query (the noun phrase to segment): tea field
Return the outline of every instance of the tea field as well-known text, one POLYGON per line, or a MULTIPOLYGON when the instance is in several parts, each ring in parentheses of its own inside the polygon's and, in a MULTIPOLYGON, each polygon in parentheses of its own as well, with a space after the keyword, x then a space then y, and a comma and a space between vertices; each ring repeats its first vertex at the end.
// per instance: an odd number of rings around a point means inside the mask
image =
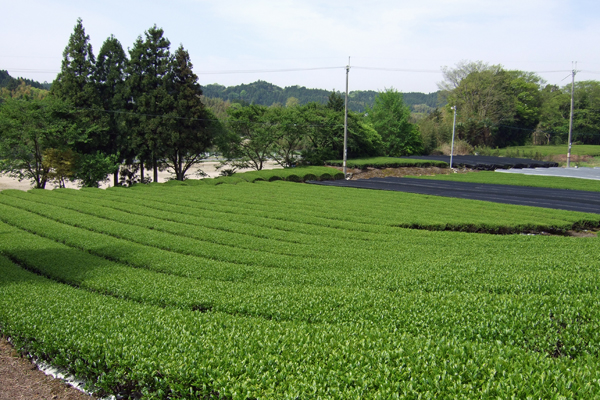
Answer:
POLYGON ((473 398, 600 398, 600 239, 533 235, 499 235, 406 229, 399 226, 464 224, 494 230, 570 229, 575 226, 600 226, 599 215, 389 192, 318 186, 283 181, 189 186, 157 185, 107 189, 0 191, 0 331, 23 353, 63 368, 83 379, 100 395, 113 394, 127 398, 170 399, 312 399, 473 398))

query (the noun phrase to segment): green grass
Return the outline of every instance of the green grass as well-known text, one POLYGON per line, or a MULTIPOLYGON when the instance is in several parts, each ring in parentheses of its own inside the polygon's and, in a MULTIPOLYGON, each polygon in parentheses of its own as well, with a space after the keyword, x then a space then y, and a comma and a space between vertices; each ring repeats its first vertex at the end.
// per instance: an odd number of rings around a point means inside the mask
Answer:
MULTIPOLYGON (((428 167, 435 166, 443 168, 448 167, 448 163, 440 161, 397 158, 393 157, 374 157, 368 158, 347 160, 347 167, 352 168, 359 168, 363 169, 368 167, 381 168, 415 167, 428 167)), ((343 160, 328 160, 325 164, 336 166, 343 166, 343 160)))
POLYGON ((98 394, 118 394, 131 398, 177 399, 218 398, 232 399, 353 398, 594 398, 600 391, 600 240, 593 238, 477 234, 400 229, 401 224, 473 224, 491 229, 539 227, 566 229, 576 224, 600 225, 599 215, 402 193, 307 185, 283 181, 244 183, 233 185, 190 185, 164 184, 113 189, 4 191, 0 193, 0 330, 22 352, 59 366, 86 380, 98 394))
POLYGON ((456 174, 428 176, 416 176, 413 178, 465 182, 483 183, 496 184, 537 187, 542 187, 600 192, 600 181, 594 180, 558 177, 526 175, 524 174, 504 173, 491 171, 482 171, 480 172, 472 172, 456 174))
MULTIPOLYGON (((507 153, 511 153, 514 156, 517 152, 522 155, 525 154, 533 154, 538 153, 543 156, 566 155, 568 151, 568 145, 541 145, 515 146, 502 149, 499 149, 499 155, 504 157, 507 153)), ((579 155, 600 156, 600 145, 572 145, 572 155, 579 155)))

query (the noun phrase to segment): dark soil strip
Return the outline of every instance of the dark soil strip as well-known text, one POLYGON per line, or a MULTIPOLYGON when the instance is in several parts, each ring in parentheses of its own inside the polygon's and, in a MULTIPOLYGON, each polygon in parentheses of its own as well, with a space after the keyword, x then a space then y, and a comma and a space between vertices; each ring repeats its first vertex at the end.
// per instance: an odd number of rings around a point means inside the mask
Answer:
MULTIPOLYGON (((489 170, 515 168, 558 167, 558 162, 540 161, 529 159, 486 156, 473 156, 467 155, 465 156, 453 156, 452 167, 456 168, 457 167, 468 168, 480 170, 489 170)), ((450 156, 440 155, 442 156, 416 156, 402 157, 405 158, 409 158, 429 160, 442 161, 450 163, 450 156)))
POLYGON ((504 185, 417 179, 413 178, 402 178, 388 177, 386 178, 379 178, 352 180, 324 181, 310 181, 309 183, 322 185, 380 190, 398 191, 429 195, 487 201, 507 204, 531 206, 572 211, 600 214, 600 194, 596 192, 504 185))
POLYGON ((596 232, 600 227, 600 222, 593 224, 576 224, 568 229, 563 229, 552 227, 546 227, 542 226, 536 227, 498 227, 490 228, 467 224, 463 225, 432 225, 410 224, 400 224, 395 226, 402 228, 435 231, 445 231, 475 233, 502 235, 517 234, 532 235, 555 236, 584 237, 598 237, 596 232))

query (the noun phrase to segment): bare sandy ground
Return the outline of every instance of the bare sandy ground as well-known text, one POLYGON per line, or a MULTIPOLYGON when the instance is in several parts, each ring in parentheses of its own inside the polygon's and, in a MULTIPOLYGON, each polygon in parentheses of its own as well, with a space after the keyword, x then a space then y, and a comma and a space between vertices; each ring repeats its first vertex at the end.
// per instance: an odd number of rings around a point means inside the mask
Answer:
MULTIPOLYGON (((30 182, 25 180, 20 182, 16 179, 5 175, 0 175, 0 190, 13 189, 23 190, 26 191, 33 188, 33 186, 30 182)), ((219 171, 216 170, 216 166, 220 163, 217 162, 209 161, 201 164, 197 167, 191 169, 186 175, 190 179, 200 179, 197 175, 198 169, 200 169, 207 174, 209 178, 213 178, 219 176, 219 171)), ((168 171, 159 171, 159 182, 166 182, 173 174, 168 171)), ((263 169, 271 169, 280 168, 280 166, 273 162, 267 162, 263 169)), ((104 189, 113 186, 112 177, 107 181, 99 186, 104 189)), ((76 189, 80 187, 75 182, 67 182, 66 187, 76 189)), ((45 189, 54 189, 55 185, 51 184, 47 184, 45 189)), ((145 170, 145 176, 152 176, 152 171, 148 170, 145 170)), ((237 171, 240 172, 249 171, 250 169, 237 171)))

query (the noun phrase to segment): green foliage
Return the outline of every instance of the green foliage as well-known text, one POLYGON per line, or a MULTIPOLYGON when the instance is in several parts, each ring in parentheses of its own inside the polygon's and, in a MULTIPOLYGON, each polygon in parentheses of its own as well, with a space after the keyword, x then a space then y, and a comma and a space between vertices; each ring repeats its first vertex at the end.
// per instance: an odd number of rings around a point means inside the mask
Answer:
MULTIPOLYGON (((598 391, 600 343, 597 300, 598 240, 515 235, 503 236, 408 230, 397 225, 472 224, 491 228, 568 227, 581 222, 599 223, 596 215, 388 192, 377 192, 283 182, 209 186, 174 181, 169 184, 103 190, 3 191, 0 196, 0 331, 23 353, 47 361, 84 379, 97 394, 152 398, 342 398, 447 397, 593 397, 598 391)), ((293 168, 289 175, 299 177, 301 169, 293 168)))
POLYGON ((114 174, 119 168, 118 156, 113 154, 109 155, 99 152, 93 154, 87 154, 81 155, 77 158, 77 162, 75 175, 76 179, 80 180, 83 187, 92 187, 97 188, 103 182, 107 180, 109 174, 114 174))
MULTIPOLYGON (((125 70, 128 60, 120 42, 112 34, 103 44, 98 55, 94 77, 101 103, 101 107, 106 113, 104 121, 107 129, 101 134, 101 141, 94 149, 116 157, 120 163, 125 162, 132 154, 132 150, 129 145, 129 137, 123 116, 119 111, 126 109, 127 101, 125 82, 125 70)), ((114 186, 118 185, 118 173, 114 173, 114 186)))
MULTIPOLYGON (((314 103, 310 103, 300 108, 303 115, 303 126, 306 136, 306 145, 302 152, 303 162, 313 165, 322 165, 327 159, 343 158, 344 122, 344 111, 339 111, 314 103)), ((382 150, 382 143, 381 136, 365 121, 363 115, 349 112, 348 117, 348 158, 375 156, 380 155, 382 150)))
POLYGON ((74 180, 76 172, 76 167, 78 159, 77 154, 73 152, 70 148, 62 149, 63 150, 49 148, 44 151, 42 159, 42 165, 47 170, 46 177, 48 182, 54 181, 59 188, 64 188, 67 180, 74 180))
POLYGON ((12 77, 6 70, 0 70, 0 88, 5 88, 10 91, 13 91, 23 84, 30 87, 46 91, 50 89, 51 84, 47 82, 42 83, 29 79, 20 77, 16 78, 12 77))
POLYGON ((436 108, 424 118, 420 119, 417 123, 423 144, 424 154, 431 154, 434 150, 439 148, 446 143, 451 143, 452 137, 453 114, 447 112, 443 109, 441 110, 436 108))
MULTIPOLYGON (((570 114, 570 101, 571 85, 567 85, 562 88, 548 85, 541 93, 543 97, 542 116, 536 134, 536 143, 541 144, 556 144, 567 143, 570 114)), ((573 136, 572 141, 583 144, 596 145, 600 144, 600 120, 598 116, 600 112, 600 81, 582 81, 575 83, 574 96, 573 136)))
MULTIPOLYGON (((450 105, 457 106, 457 134, 459 138, 466 140, 473 146, 503 147, 511 145, 522 145, 529 141, 543 115, 544 97, 542 93, 545 82, 534 73, 521 71, 507 71, 500 65, 490 65, 480 62, 463 62, 453 69, 444 69, 445 79, 440 85, 444 90, 443 97, 447 99, 450 105)), ((452 113, 448 107, 447 114, 452 113)))
POLYGON ((51 90, 52 95, 77 109, 79 119, 87 138, 77 143, 77 153, 93 153, 102 145, 102 131, 106 129, 104 120, 106 116, 98 113, 94 110, 101 106, 100 94, 95 83, 96 60, 92 50, 89 36, 85 32, 81 19, 79 18, 63 54, 63 59, 60 72, 53 83, 51 90))
POLYGON ((27 100, 32 99, 40 100, 45 98, 49 92, 44 89, 39 89, 35 87, 30 86, 26 84, 24 80, 19 80, 18 84, 7 87, 0 87, 0 104, 6 99, 10 98, 23 99, 27 100))
POLYGON ((69 105, 52 97, 48 97, 42 100, 8 99, 0 105, 0 172, 7 174, 20 180, 28 180, 38 188, 44 188, 48 179, 49 167, 43 165, 43 157, 45 152, 50 149, 63 149, 81 140, 78 118, 69 105))
POLYGON ((226 159, 226 163, 236 168, 252 168, 256 170, 261 170, 264 164, 270 157, 277 139, 279 128, 275 119, 278 110, 256 105, 244 106, 246 107, 237 106, 228 109, 228 130, 217 138, 217 146, 226 159))
POLYGON ((377 132, 381 137, 383 146, 383 153, 387 156, 397 157, 407 155, 421 154, 423 151, 423 143, 419 134, 417 126, 410 122, 410 111, 408 107, 404 105, 402 94, 391 88, 379 93, 376 98, 372 109, 367 110, 369 121, 377 132))
POLYGON ((212 144, 213 139, 222 129, 221 124, 217 121, 212 113, 205 108, 201 100, 202 91, 198 82, 198 78, 192 70, 193 66, 188 53, 181 45, 175 52, 173 62, 173 97, 175 104, 175 114, 177 118, 174 122, 170 133, 165 140, 165 155, 164 159, 168 167, 175 171, 175 179, 183 181, 188 170, 203 160, 207 150, 212 144))
MULTIPOLYGON (((311 89, 298 85, 282 88, 267 82, 260 80, 252 83, 226 87, 218 84, 211 84, 204 86, 204 93, 207 98, 220 99, 231 102, 245 102, 246 105, 253 104, 268 106, 276 104, 285 105, 288 98, 294 97, 298 99, 300 106, 315 102, 322 105, 328 105, 331 93, 342 99, 341 108, 337 108, 338 112, 344 109, 343 93, 336 91, 330 91, 322 89, 311 89)), ((434 108, 438 106, 438 92, 426 94, 415 92, 404 93, 404 101, 413 111, 425 107, 434 108)), ((371 90, 349 92, 349 110, 364 113, 368 107, 372 107, 378 92, 371 90)))
POLYGON ((127 80, 127 96, 131 99, 130 106, 132 112, 129 119, 129 128, 133 133, 132 144, 135 149, 136 157, 141 161, 152 167, 154 174, 154 181, 158 180, 158 161, 165 156, 165 139, 170 135, 174 121, 166 116, 177 117, 173 112, 174 105, 173 92, 172 57, 170 53, 170 41, 164 36, 164 30, 155 26, 145 31, 145 41, 139 36, 130 51, 130 59, 126 71, 128 75, 127 80))
POLYGON ((300 160, 300 151, 305 143, 305 116, 301 108, 296 106, 290 109, 278 108, 273 108, 271 113, 272 117, 272 122, 279 124, 279 128, 273 150, 273 159, 281 166, 285 168, 294 167, 300 160))

